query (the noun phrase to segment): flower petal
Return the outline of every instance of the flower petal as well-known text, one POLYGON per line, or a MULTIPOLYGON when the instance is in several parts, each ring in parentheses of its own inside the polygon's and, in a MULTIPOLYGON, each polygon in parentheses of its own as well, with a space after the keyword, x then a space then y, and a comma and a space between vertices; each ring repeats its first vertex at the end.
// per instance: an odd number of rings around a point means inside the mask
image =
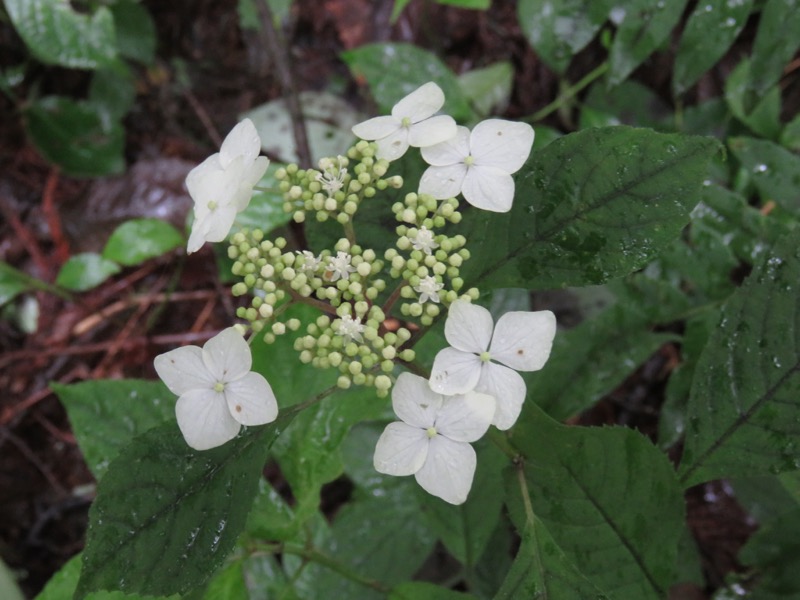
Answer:
POLYGON ((388 136, 400 129, 401 125, 399 121, 393 117, 389 116, 379 116, 367 120, 352 127, 353 134, 362 139, 367 140, 377 140, 388 136))
POLYGON ((442 499, 451 504, 462 504, 468 496, 474 476, 477 461, 475 452, 471 446, 466 443, 453 441, 443 436, 436 435, 429 443, 428 454, 424 464, 415 475, 416 479, 420 486, 429 493, 442 499))
POLYGON ((479 392, 495 397, 496 409, 491 423, 501 430, 509 429, 516 421, 519 416, 526 394, 526 384, 520 375, 515 371, 502 365, 494 363, 484 363, 479 381, 475 389, 479 392))
POLYGON ((480 354, 488 349, 492 337, 493 321, 490 312, 483 307, 464 300, 456 300, 449 308, 445 328, 445 336, 449 344, 459 350, 480 354))
POLYGON ((241 427, 239 423, 233 419, 225 402, 223 395, 207 388, 206 390, 194 390, 180 396, 176 404, 176 416, 179 427, 188 445, 197 450, 205 450, 219 446, 236 437, 241 427))
POLYGON ((481 361, 479 357, 472 353, 458 350, 454 348, 446 348, 437 353, 433 364, 429 386, 435 392, 446 395, 463 394, 474 389, 480 377, 481 361))
POLYGON ((513 179, 510 175, 494 167, 473 165, 468 171, 462 185, 462 194, 467 201, 477 208, 489 211, 502 213, 510 210, 513 203, 515 186, 513 179))
POLYGON ((475 126, 470 137, 470 150, 476 165, 497 167, 510 175, 520 169, 530 155, 534 139, 534 129, 527 123, 497 119, 488 119, 475 126))
POLYGON ((196 215, 193 223, 189 239, 187 243, 187 253, 190 254, 195 252, 200 249, 207 240, 208 231, 212 223, 213 218, 209 212, 204 219, 200 219, 196 215))
POLYGON ((451 117, 447 115, 438 115, 414 124, 409 129, 408 135, 409 145, 416 147, 425 147, 441 143, 453 138, 457 133, 457 128, 455 120, 451 117))
POLYGON ((409 94, 395 104, 392 110, 392 115, 396 120, 400 121, 404 118, 409 118, 413 124, 430 117, 440 110, 444 104, 445 98, 444 94, 440 87, 434 82, 428 82, 409 94))
POLYGON ((422 467, 428 454, 429 440, 425 430, 399 422, 395 422, 388 425, 378 440, 373 459, 374 468, 379 472, 390 475, 401 476, 414 474, 422 467))
POLYGON ((158 375, 167 386, 171 392, 179 396, 195 389, 211 389, 214 383, 214 379, 203 362, 201 349, 196 346, 185 346, 157 356, 154 361, 154 366, 158 375))
POLYGON ((219 242, 225 240, 235 220, 237 212, 234 205, 228 205, 218 207, 202 220, 198 226, 203 237, 203 241, 214 242, 219 242))
POLYGON ((467 166, 463 163, 446 166, 430 166, 423 174, 419 183, 419 193, 432 195, 435 199, 445 199, 454 197, 460 193, 464 178, 467 172, 467 166))
MULTIPOLYGON (((229 198, 232 196, 230 179, 223 169, 210 163, 217 163, 217 155, 213 155, 192 170, 187 177, 186 182, 187 189, 194 202, 194 209, 197 216, 199 211, 210 211, 208 204, 213 202, 219 205, 223 205, 229 202, 229 198)), ((203 213, 199 212, 201 218, 203 213)))
POLYGON ((274 421, 278 414, 278 405, 274 394, 267 380, 257 372, 249 372, 243 377, 226 384, 224 392, 229 411, 235 420, 244 425, 262 425, 274 421))
POLYGON ((503 315, 497 322, 489 351, 492 359, 502 363, 518 371, 535 371, 541 369, 549 358, 556 330, 556 321, 555 316, 550 310, 530 312, 509 312, 503 315))
POLYGON ((392 390, 392 405, 395 412, 402 421, 417 428, 426 429, 434 424, 437 413, 442 404, 442 396, 432 391, 427 380, 421 377, 406 372, 399 376, 392 390))
MULTIPOLYGON (((269 159, 266 157, 260 156, 255 159, 252 165, 247 166, 243 173, 240 187, 248 189, 252 194, 252 188, 260 182, 266 171, 270 163, 269 159)), ((247 204, 243 205, 245 206, 237 205, 237 210, 240 212, 246 208, 247 204)), ((250 194, 248 194, 247 200, 249 201, 250 194)))
POLYGON ((408 130, 401 127, 386 137, 376 140, 378 148, 376 155, 378 159, 385 159, 389 161, 393 161, 398 159, 403 156, 409 147, 408 140, 408 130))
POLYGON ((496 403, 494 397, 473 391, 463 395, 452 396, 446 399, 436 419, 435 427, 438 433, 450 439, 460 442, 474 442, 481 438, 486 432, 495 414, 496 403))
POLYGON ((468 128, 461 126, 457 126, 456 135, 450 139, 441 143, 422 148, 420 152, 424 160, 429 164, 433 166, 445 166, 463 162, 470 153, 469 143, 470 133, 468 128))
POLYGON ((207 341, 203 347, 202 358, 207 368, 216 380, 227 383, 241 378, 250 371, 252 360, 251 352, 249 346, 240 333, 234 327, 229 327, 207 341))
POLYGON ((224 168, 227 168, 228 164, 237 157, 242 157, 244 164, 249 166, 254 161, 261 151, 261 141, 257 131, 254 125, 250 119, 244 119, 233 128, 226 137, 222 144, 220 151, 220 162, 224 168))

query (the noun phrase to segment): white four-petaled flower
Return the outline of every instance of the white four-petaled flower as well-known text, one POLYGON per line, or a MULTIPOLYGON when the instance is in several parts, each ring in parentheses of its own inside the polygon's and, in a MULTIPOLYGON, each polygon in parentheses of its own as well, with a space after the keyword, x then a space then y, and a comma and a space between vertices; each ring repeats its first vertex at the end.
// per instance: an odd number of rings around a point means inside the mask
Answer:
POLYGON ((206 342, 202 349, 196 346, 185 346, 157 356, 153 364, 159 376, 173 393, 179 396, 175 408, 178 425, 188 445, 197 450, 205 450, 219 446, 236 437, 242 425, 260 425, 275 421, 278 411, 277 401, 268 382, 262 375, 250 371, 252 358, 249 346, 234 327, 224 330, 206 342))
POLYGON ((435 303, 439 303, 440 299, 438 293, 443 287, 443 283, 437 282, 434 276, 426 276, 420 280, 420 284, 412 289, 420 294, 419 301, 422 305, 429 300, 435 303))
POLYGON ((365 326, 361 322, 360 318, 353 319, 349 314, 342 316, 337 329, 337 333, 351 341, 355 341, 361 343, 363 339, 361 334, 365 331, 365 326))
POLYGON ((497 119, 481 121, 471 132, 465 127, 459 126, 456 136, 437 145, 421 148, 421 155, 430 166, 422 175, 418 192, 430 195, 437 199, 446 199, 461 193, 468 202, 478 208, 495 212, 508 212, 512 205, 515 187, 511 175, 521 168, 529 156, 534 139, 534 131, 528 124, 497 119))
POLYGON ((296 254, 303 257, 303 262, 299 269, 305 273, 310 272, 315 273, 321 262, 321 258, 315 255, 311 252, 307 250, 302 251, 296 251, 296 254))
POLYGON ((492 422, 499 430, 509 429, 518 418, 526 393, 526 383, 516 371, 535 371, 541 369, 549 357, 556 330, 555 315, 549 311, 523 312, 509 312, 500 317, 495 327, 489 310, 462 300, 451 303, 445 325, 445 336, 451 347, 442 350, 435 356, 430 382, 432 390, 444 394, 461 394, 473 390, 493 396, 496 400, 496 410, 492 422))
POLYGON ((245 119, 232 129, 223 142, 219 153, 214 154, 190 171, 186 180, 187 189, 194 202, 194 221, 187 247, 189 253, 197 251, 206 241, 219 242, 225 239, 238 213, 248 206, 254 186, 262 178, 269 164, 269 159, 259 156, 261 142, 254 125, 249 119, 245 119))
POLYGON ((452 117, 445 115, 434 116, 444 105, 445 98, 441 87, 430 81, 399 101, 393 108, 390 116, 375 117, 354 126, 352 130, 355 135, 364 140, 374 140, 378 146, 377 157, 392 161, 404 155, 409 146, 422 147, 438 144, 456 135, 456 124, 452 117))
POLYGON ((356 272, 357 269, 351 265, 351 255, 345 252, 338 251, 336 257, 329 257, 326 269, 330 282, 335 282, 340 279, 348 280, 351 273, 356 272))
POLYGON ((452 504, 462 504, 466 499, 473 480, 476 464, 476 455, 469 442, 477 441, 487 430, 495 410, 495 402, 492 397, 475 392, 447 397, 433 392, 424 378, 404 372, 398 378, 392 392, 393 409, 401 421, 389 424, 379 438, 374 455, 374 467, 381 473, 399 476, 414 475, 418 483, 428 492, 452 504))
POLYGON ((439 248, 439 244, 434 239, 434 233, 423 226, 417 230, 416 235, 411 241, 412 246, 414 250, 421 250, 427 255, 431 255, 433 250, 439 248))

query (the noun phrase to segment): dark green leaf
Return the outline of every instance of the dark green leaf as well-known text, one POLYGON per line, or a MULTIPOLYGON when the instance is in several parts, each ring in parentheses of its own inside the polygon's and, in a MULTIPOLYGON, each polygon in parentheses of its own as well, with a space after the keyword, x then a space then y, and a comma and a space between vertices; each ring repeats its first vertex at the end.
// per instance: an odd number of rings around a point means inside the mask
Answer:
POLYGON ((68 174, 80 177, 102 176, 121 172, 125 165, 123 156, 124 130, 117 121, 107 122, 101 118, 101 113, 96 106, 57 96, 49 96, 32 102, 25 111, 28 134, 38 149, 46 159, 61 166, 68 174))
POLYGON ((107 7, 100 7, 91 15, 80 14, 71 7, 68 0, 5 0, 5 6, 13 24, 33 54, 42 62, 80 69, 93 69, 111 64, 116 58, 117 50, 113 16, 107 7))
POLYGON ((796 115, 789 123, 787 123, 782 132, 780 138, 780 143, 790 150, 796 152, 800 151, 800 115, 796 115))
POLYGON ((770 475, 757 477, 737 478, 729 481, 732 487, 737 503, 747 512, 749 516, 760 524, 764 525, 778 517, 791 511, 798 507, 798 501, 786 487, 778 476, 770 475))
POLYGON ((410 44, 402 43, 377 43, 362 46, 342 53, 342 58, 356 77, 362 77, 366 79, 373 97, 382 113, 389 113, 395 103, 422 85, 430 81, 436 82, 442 89, 446 97, 446 101, 442 111, 452 116, 458 121, 468 121, 474 116, 453 72, 434 54, 410 44))
POLYGON ((85 459, 96 479, 100 479, 106 471, 111 460, 138 435, 152 428, 174 419, 175 396, 160 382, 137 380, 99 380, 66 385, 51 383, 51 387, 67 410, 71 425, 85 459))
POLYGON ((800 311, 800 297, 797 293, 797 283, 800 279, 800 252, 794 235, 790 234, 780 240, 770 253, 762 257, 745 283, 728 301, 723 309, 721 321, 700 358, 691 390, 687 435, 680 471, 682 483, 686 486, 721 477, 756 475, 797 469, 800 464, 800 451, 797 444, 800 427, 796 418, 800 387, 800 327, 797 322, 800 311))
POLYGON ((760 528, 749 540, 739 555, 739 560, 746 565, 756 568, 758 575, 758 584, 753 594, 752 598, 783 598, 787 600, 797 597, 800 592, 800 580, 797 576, 800 565, 800 539, 797 534, 800 529, 800 506, 778 517, 760 528))
POLYGON ((461 270, 467 284, 489 287, 525 287, 529 289, 551 288, 598 283, 624 275, 642 266, 678 236, 697 200, 696 195, 706 171, 707 162, 720 146, 715 140, 625 127, 586 130, 565 136, 534 153, 518 175, 514 206, 509 213, 501 214, 472 210, 464 215, 462 230, 467 239, 472 257, 461 270))
POLYGON ((609 90, 602 81, 592 86, 582 106, 580 116, 580 129, 624 124, 663 130, 669 128, 674 117, 672 109, 651 89, 635 81, 626 81, 609 90))
POLYGON ((527 522, 521 534, 522 540, 518 553, 504 582, 493 600, 517 600, 523 598, 543 598, 555 600, 603 600, 609 598, 579 572, 552 537, 540 519, 534 519, 534 522, 527 522))
POLYGON ((757 99, 749 109, 746 101, 748 97, 748 82, 747 78, 751 64, 748 58, 740 62, 727 78, 725 82, 725 99, 733 115, 754 132, 769 139, 777 139, 782 127, 780 120, 781 102, 781 95, 780 88, 776 85, 771 88, 757 99))
POLYGON ((655 3, 648 0, 636 0, 617 7, 611 10, 611 18, 617 23, 618 27, 610 53, 609 59, 611 68, 608 81, 614 86, 623 81, 666 40, 673 27, 678 23, 687 0, 665 0, 655 3))
POLYGON ((185 243, 185 238, 176 229, 166 222, 156 219, 135 219, 121 224, 111 235, 103 251, 104 258, 126 266, 138 265, 152 258, 161 256, 185 243))
POLYGON ((259 483, 258 493, 254 501, 253 507, 247 522, 246 530, 249 535, 266 540, 285 541, 294 540, 304 523, 301 519, 296 518, 296 513, 267 481, 261 479, 259 483))
MULTIPOLYGON (((597 428, 569 427, 558 424, 538 410, 530 410, 518 421, 510 441, 524 456, 524 476, 532 503, 532 511, 546 526, 554 541, 587 579, 611 597, 662 600, 673 580, 678 542, 682 531, 684 500, 670 461, 638 432, 625 428, 597 428)), ((523 523, 527 521, 520 496, 517 474, 507 480, 508 492, 513 496, 512 515, 520 531, 524 531, 523 523)))
POLYGON ((477 595, 483 597, 492 597, 500 588, 505 580, 513 561, 513 553, 519 546, 516 536, 512 534, 513 528, 504 511, 495 529, 475 567, 472 579, 473 583, 471 590, 477 595))
POLYGON ((4 262, 0 261, 0 306, 9 302, 19 294, 31 288, 30 280, 30 276, 12 267, 4 262))
POLYGON ((465 593, 453 591, 432 583, 420 582, 407 582, 393 588, 387 599, 390 600, 476 600, 474 596, 465 593))
POLYGON ((743 0, 739 2, 732 2, 728 0, 708 0, 698 4, 690 17, 682 34, 675 61, 672 83, 673 94, 677 96, 682 94, 698 81, 701 75, 711 68, 725 54, 744 27, 753 6, 753 0, 743 0))
POLYGON ((96 70, 92 76, 89 93, 89 103, 109 122, 121 120, 131 109, 135 100, 136 92, 134 79, 128 68, 119 64, 116 68, 96 70))
POLYGON ((156 37, 155 25, 147 9, 134 0, 123 0, 113 4, 109 7, 113 15, 119 53, 125 57, 149 65, 153 62, 155 53, 156 37))
POLYGON ((773 200, 784 208, 800 214, 800 157, 792 153, 780 146, 769 141, 752 138, 732 138, 728 143, 732 152, 750 174, 764 202, 773 200))
POLYGON ((513 65, 507 61, 503 61, 481 68, 472 70, 462 74, 458 78, 459 84, 465 96, 478 114, 485 117, 492 113, 501 114, 505 111, 511 94, 513 82, 513 65))
POLYGON ((518 4, 518 17, 520 25, 528 40, 538 55, 551 69, 560 74, 564 73, 569 65, 573 56, 585 47, 594 37, 607 18, 610 3, 606 1, 580 0, 521 0, 518 4))
POLYGON ((94 253, 83 253, 72 256, 61 268, 56 279, 56 284, 73 291, 85 291, 97 286, 121 270, 120 266, 94 253))
POLYGON ((752 60, 749 68, 747 85, 748 95, 745 104, 748 112, 754 107, 764 94, 768 90, 779 81, 785 67, 800 46, 800 37, 797 33, 800 29, 800 2, 796 0, 767 0, 762 11, 752 53, 752 60))
POLYGON ((188 447, 175 424, 170 423, 150 430, 139 436, 114 459, 98 487, 98 495, 90 511, 90 522, 81 578, 74 598, 81 600, 91 591, 108 590, 157 595, 184 594, 204 584, 225 559, 243 528, 254 497, 269 447, 294 415, 285 411, 278 420, 266 426, 250 429, 231 442, 211 450, 199 452, 188 447))

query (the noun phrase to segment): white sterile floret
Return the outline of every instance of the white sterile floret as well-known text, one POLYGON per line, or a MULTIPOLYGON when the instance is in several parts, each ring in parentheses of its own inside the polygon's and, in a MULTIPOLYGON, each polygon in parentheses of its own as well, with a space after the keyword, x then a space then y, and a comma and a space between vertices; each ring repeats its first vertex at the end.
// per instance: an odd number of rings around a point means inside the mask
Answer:
POLYGON ((318 256, 315 257, 313 253, 307 250, 302 251, 295 251, 298 255, 303 257, 304 261, 300 268, 302 272, 316 272, 321 262, 321 258, 318 256))
POLYGON ((225 239, 238 213, 248 206, 254 187, 264 175, 270 160, 259 155, 261 142, 254 125, 249 119, 245 119, 234 127, 223 142, 219 153, 215 153, 189 172, 186 181, 187 190, 194 201, 194 221, 187 247, 189 253, 197 251, 206 241, 219 242, 225 239))
POLYGON ((492 397, 475 392, 447 397, 432 392, 426 379, 404 372, 398 378, 392 392, 392 403, 394 411, 401 420, 388 425, 377 442, 373 460, 376 470, 385 474, 399 476, 414 475, 421 487, 431 494, 453 504, 462 504, 466 499, 471 487, 476 465, 476 455, 469 443, 476 441, 487 431, 495 410, 495 402, 492 397))
POLYGON ((451 347, 441 350, 435 357, 430 382, 432 390, 444 394, 459 394, 474 390, 494 396, 498 404, 492 423, 500 430, 508 429, 516 422, 526 395, 526 384, 517 371, 535 371, 541 369, 549 357, 556 330, 555 316, 551 311, 511 312, 502 315, 495 327, 489 310, 462 300, 451 303, 445 325, 445 336, 451 347))
POLYGON ((520 169, 529 156, 534 139, 534 131, 529 124, 496 119, 481 121, 471 132, 465 127, 459 126, 456 136, 450 140, 421 150, 422 157, 431 165, 421 177, 419 188, 420 194, 428 194, 437 199, 446 199, 461 193, 468 202, 478 208, 495 212, 508 212, 512 205, 515 186, 511 175, 520 169))
POLYGON ((435 303, 439 303, 440 301, 438 291, 444 287, 442 283, 436 281, 435 277, 431 276, 426 276, 425 278, 421 279, 419 285, 414 287, 413 289, 420 294, 419 301, 422 305, 429 300, 435 303))
POLYGON ((349 340, 361 343, 363 341, 362 334, 366 328, 361 322, 360 318, 353 319, 350 315, 342 316, 338 326, 337 333, 342 336, 349 339, 349 340))
POLYGON ((357 269, 351 265, 351 255, 345 252, 339 251, 335 257, 329 257, 326 270, 329 275, 329 281, 334 282, 343 279, 348 280, 351 273, 356 272, 357 269))
POLYGON ((456 124, 452 117, 445 115, 434 116, 444 105, 445 97, 440 87, 432 82, 425 84, 395 104, 390 116, 375 117, 354 126, 352 130, 355 135, 364 140, 374 140, 378 146, 377 157, 391 161, 395 160, 404 155, 409 146, 424 147, 441 143, 456 135, 456 124))
POLYGON ((330 158, 324 158, 319 161, 319 166, 322 172, 315 177, 320 184, 323 190, 325 190, 330 199, 334 194, 342 189, 344 185, 344 180, 347 174, 347 169, 342 165, 346 164, 346 159, 341 156, 337 156, 336 163, 330 158))
POLYGON ((205 450, 219 446, 236 437, 242 425, 261 425, 274 421, 278 413, 277 401, 267 380, 259 373, 251 372, 252 358, 249 346, 238 331, 232 327, 224 330, 206 342, 202 349, 196 346, 185 346, 157 356, 153 364, 159 376, 173 393, 179 396, 175 408, 178 425, 188 445, 197 450, 205 450))
POLYGON ((433 250, 439 247, 439 244, 435 242, 433 233, 424 226, 422 226, 417 232, 416 237, 411 240, 411 243, 414 250, 422 250, 426 255, 431 255, 433 250))

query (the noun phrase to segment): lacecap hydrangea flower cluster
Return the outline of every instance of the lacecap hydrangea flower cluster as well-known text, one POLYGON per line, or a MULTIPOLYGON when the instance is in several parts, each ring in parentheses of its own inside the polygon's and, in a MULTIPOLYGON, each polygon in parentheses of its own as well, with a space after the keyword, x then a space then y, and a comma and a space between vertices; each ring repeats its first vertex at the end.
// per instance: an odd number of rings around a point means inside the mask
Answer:
POLYGON ((426 491, 456 505, 466 500, 475 472, 476 456, 471 444, 483 436, 491 425, 505 431, 517 421, 527 390, 519 372, 540 370, 548 358, 556 329, 555 316, 549 311, 505 313, 495 324, 488 310, 476 304, 480 290, 466 287, 459 270, 470 257, 467 239, 456 231, 462 216, 459 196, 476 208, 496 212, 510 211, 514 196, 513 173, 520 169, 530 154, 535 131, 527 124, 497 119, 485 120, 470 130, 439 112, 446 101, 441 88, 431 81, 399 101, 388 116, 375 117, 352 127, 359 141, 342 155, 320 159, 317 170, 290 164, 276 171, 285 211, 297 222, 334 220, 342 226, 342 237, 329 249, 290 248, 284 238, 269 239, 259 228, 229 232, 268 167, 255 126, 246 118, 229 133, 218 152, 191 171, 186 183, 194 202, 194 221, 187 249, 191 254, 207 242, 231 241, 228 250, 238 282, 231 288, 234 295, 250 299, 236 314, 245 322, 224 330, 200 348, 189 345, 157 356, 154 368, 177 398, 176 419, 186 442, 198 451, 216 447, 236 437, 241 427, 268 424, 278 416, 278 404, 267 379, 251 370, 250 343, 273 343, 278 336, 292 335, 299 360, 317 368, 338 370, 338 387, 372 386, 379 398, 391 394, 393 408, 399 420, 388 425, 376 445, 373 464, 380 473, 413 476, 426 491), (397 220, 395 246, 379 253, 356 242, 357 213, 363 202, 385 202, 397 220), (415 362, 414 341, 445 312, 446 347, 436 355, 429 380, 403 370, 415 362), (429 165, 419 181, 418 191, 392 203, 383 199, 405 185, 401 176, 391 174, 392 164, 414 146, 429 165), (308 324, 284 316, 286 309, 299 302, 317 308, 319 316, 308 324))

